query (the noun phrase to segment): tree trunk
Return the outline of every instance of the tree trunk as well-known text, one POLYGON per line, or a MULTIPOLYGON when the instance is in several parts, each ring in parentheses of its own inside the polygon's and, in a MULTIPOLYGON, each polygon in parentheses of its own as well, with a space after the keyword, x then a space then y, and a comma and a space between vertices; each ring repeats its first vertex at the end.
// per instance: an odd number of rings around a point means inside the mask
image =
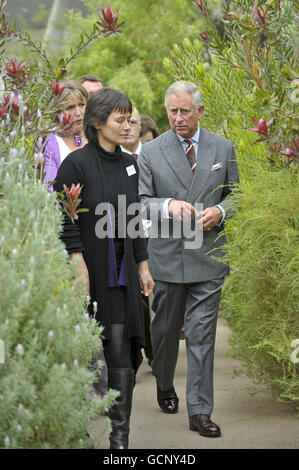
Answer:
POLYGON ((48 22, 46 28, 43 40, 50 47, 55 51, 59 51, 62 43, 64 32, 64 25, 61 20, 62 20, 64 12, 71 6, 71 0, 54 0, 48 22))

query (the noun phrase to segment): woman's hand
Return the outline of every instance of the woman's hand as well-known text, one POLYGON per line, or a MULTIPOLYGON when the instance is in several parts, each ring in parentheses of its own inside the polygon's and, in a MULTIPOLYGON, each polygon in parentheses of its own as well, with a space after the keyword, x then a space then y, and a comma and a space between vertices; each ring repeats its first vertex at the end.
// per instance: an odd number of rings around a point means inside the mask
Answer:
POLYGON ((154 282, 149 270, 147 261, 146 260, 139 263, 139 273, 141 289, 141 293, 145 296, 147 296, 153 292, 154 284, 154 282))
POLYGON ((86 295, 90 296, 90 290, 89 275, 88 271, 82 252, 76 252, 69 255, 72 260, 75 256, 78 260, 77 269, 77 277, 83 277, 85 281, 85 285, 86 295))

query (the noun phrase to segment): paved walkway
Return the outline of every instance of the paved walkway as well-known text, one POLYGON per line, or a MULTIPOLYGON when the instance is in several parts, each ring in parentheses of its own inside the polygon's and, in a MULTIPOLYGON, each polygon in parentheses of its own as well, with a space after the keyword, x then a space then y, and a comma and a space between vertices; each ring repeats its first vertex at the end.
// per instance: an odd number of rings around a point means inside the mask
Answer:
MULTIPOLYGON (((167 415, 161 412, 156 402, 156 391, 155 380, 145 359, 139 370, 137 377, 137 383, 134 391, 130 438, 130 449, 299 449, 299 421, 294 409, 288 405, 275 402, 271 395, 257 387, 247 377, 234 376, 234 370, 240 366, 239 362, 227 357, 229 330, 225 321, 221 317, 218 322, 215 355, 215 406, 212 418, 222 429, 222 437, 213 439, 200 436, 197 432, 190 431, 188 427, 188 418, 185 401, 186 365, 186 357, 185 342, 181 339, 179 357, 174 384, 180 400, 179 412, 175 415, 167 415)), ((96 439, 96 449, 109 449, 108 432, 104 432, 106 417, 101 417, 90 427, 90 435, 96 439)))

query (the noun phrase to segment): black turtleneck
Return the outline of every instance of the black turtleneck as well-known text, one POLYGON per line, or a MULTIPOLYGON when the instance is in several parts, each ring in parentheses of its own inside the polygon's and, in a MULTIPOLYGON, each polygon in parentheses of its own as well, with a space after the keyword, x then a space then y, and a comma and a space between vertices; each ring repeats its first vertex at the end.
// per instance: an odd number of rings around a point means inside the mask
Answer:
POLYGON ((112 153, 105 151, 102 147, 98 146, 99 151, 105 180, 105 194, 108 203, 109 201, 114 207, 117 212, 118 205, 118 195, 122 193, 121 181, 120 172, 120 164, 121 152, 116 152, 112 153))
POLYGON ((120 160, 122 157, 122 153, 119 146, 116 147, 116 151, 112 153, 105 150, 101 146, 97 145, 98 148, 102 166, 105 183, 105 194, 106 200, 114 207, 115 221, 114 219, 115 229, 115 234, 114 243, 118 275, 119 272, 124 251, 124 238, 118 238, 118 196, 124 193, 121 180, 120 164, 120 160))

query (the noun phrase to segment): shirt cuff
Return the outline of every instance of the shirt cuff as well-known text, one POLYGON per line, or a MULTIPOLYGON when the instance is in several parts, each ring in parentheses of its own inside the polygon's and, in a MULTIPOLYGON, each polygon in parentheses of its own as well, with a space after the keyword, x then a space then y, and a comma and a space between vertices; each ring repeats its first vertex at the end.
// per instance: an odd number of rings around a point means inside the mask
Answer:
POLYGON ((167 200, 166 198, 163 204, 162 212, 163 218, 169 219, 170 218, 168 209, 168 205, 171 200, 173 200, 173 198, 168 198, 167 200))
POLYGON ((145 238, 149 238, 150 234, 150 229, 152 224, 152 220, 142 219, 143 231, 145 238))
POLYGON ((218 227, 222 225, 224 221, 226 213, 225 212, 224 208, 220 205, 216 205, 215 207, 219 208, 221 210, 222 216, 221 220, 220 221, 216 226, 218 226, 218 227))

